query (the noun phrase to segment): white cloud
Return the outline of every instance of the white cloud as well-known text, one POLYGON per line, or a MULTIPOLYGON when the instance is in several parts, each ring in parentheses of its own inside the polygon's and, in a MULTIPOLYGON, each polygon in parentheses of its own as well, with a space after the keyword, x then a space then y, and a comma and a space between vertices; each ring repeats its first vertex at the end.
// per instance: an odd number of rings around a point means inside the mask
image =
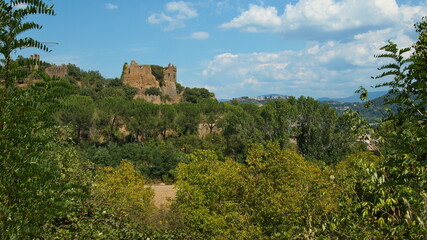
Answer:
POLYGON ((370 28, 374 28, 378 29, 400 25, 412 26, 413 23, 420 20, 423 15, 427 15, 427 6, 421 6, 398 5, 395 0, 300 0, 294 4, 287 4, 284 9, 283 13, 279 16, 277 8, 271 6, 265 7, 254 5, 249 5, 249 9, 243 12, 229 22, 219 26, 222 28, 231 29, 233 28, 248 32, 271 32, 284 33, 288 35, 314 35, 317 33, 327 33, 370 28))
POLYGON ((379 48, 386 44, 388 39, 392 39, 401 47, 410 46, 414 40, 407 36, 404 31, 397 31, 393 28, 385 28, 385 29, 369 31, 362 34, 354 35, 352 39, 345 42, 333 40, 325 42, 312 42, 310 46, 298 51, 259 52, 239 54, 225 53, 215 56, 206 66, 202 73, 204 82, 214 81, 219 85, 215 86, 220 90, 216 95, 220 98, 226 98, 249 95, 254 96, 272 93, 278 93, 297 96, 306 95, 317 97, 330 96, 343 97, 351 95, 361 85, 370 86, 380 83, 370 78, 379 74, 376 67, 384 64, 383 60, 377 59, 373 56, 380 53, 379 48))
POLYGON ((180 2, 171 2, 167 4, 166 5, 166 10, 169 12, 177 12, 176 18, 179 19, 187 19, 197 17, 198 14, 196 10, 190 7, 190 3, 188 2, 178 1, 180 2))
POLYGON ((41 56, 41 57, 43 60, 44 61, 58 65, 71 63, 72 64, 79 65, 80 61, 81 61, 81 57, 76 55, 51 55, 49 54, 45 56, 41 56))
POLYGON ((118 5, 112 4, 113 3, 108 3, 104 5, 106 6, 105 7, 110 10, 114 10, 118 8, 118 5))
POLYGON ((212 92, 217 90, 219 89, 213 86, 205 85, 202 87, 212 92))
POLYGON ((248 85, 257 86, 265 84, 261 82, 252 77, 250 77, 248 78, 243 81, 239 83, 238 82, 238 86, 243 87, 248 85))
POLYGON ((265 8, 255 5, 251 4, 248 11, 243 12, 241 15, 235 18, 230 22, 221 25, 220 27, 225 28, 238 28, 244 31, 251 32, 260 32, 273 31, 277 31, 280 26, 282 22, 280 17, 277 14, 277 10, 273 7, 269 7, 265 8))
POLYGON ((24 9, 28 7, 28 5, 26 4, 21 3, 19 4, 13 5, 13 8, 18 9, 24 9))
POLYGON ((190 2, 186 2, 180 1, 176 2, 170 2, 166 4, 165 9, 167 13, 166 15, 164 12, 151 14, 148 18, 147 21, 152 24, 158 24, 165 23, 166 25, 162 30, 168 31, 176 29, 185 27, 184 21, 198 16, 197 10, 191 7, 192 4, 190 2))
POLYGON ((202 40, 208 39, 210 37, 209 33, 205 32, 195 32, 191 34, 190 37, 191 39, 202 40))

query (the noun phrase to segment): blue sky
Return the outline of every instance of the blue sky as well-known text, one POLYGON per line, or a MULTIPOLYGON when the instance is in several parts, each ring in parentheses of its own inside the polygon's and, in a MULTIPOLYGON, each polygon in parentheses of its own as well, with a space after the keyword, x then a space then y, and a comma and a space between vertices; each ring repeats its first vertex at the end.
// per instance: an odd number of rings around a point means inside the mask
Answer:
POLYGON ((343 97, 351 95, 361 85, 368 87, 378 83, 370 78, 378 73, 377 68, 382 62, 372 56, 389 40, 393 40, 402 47, 410 45, 417 38, 412 25, 427 14, 427 0, 229 0, 179 1, 152 0, 45 0, 55 5, 56 16, 39 16, 34 19, 45 27, 41 30, 28 33, 34 38, 44 42, 57 42, 50 53, 43 53, 33 49, 26 49, 17 53, 24 56, 39 53, 43 60, 57 64, 73 63, 85 70, 98 70, 106 78, 120 77, 123 64, 134 60, 141 64, 155 64, 165 66, 170 62, 178 67, 178 82, 188 87, 204 87, 215 93, 217 98, 228 98, 244 96, 257 96, 271 93, 298 96, 302 95, 316 97, 343 97))

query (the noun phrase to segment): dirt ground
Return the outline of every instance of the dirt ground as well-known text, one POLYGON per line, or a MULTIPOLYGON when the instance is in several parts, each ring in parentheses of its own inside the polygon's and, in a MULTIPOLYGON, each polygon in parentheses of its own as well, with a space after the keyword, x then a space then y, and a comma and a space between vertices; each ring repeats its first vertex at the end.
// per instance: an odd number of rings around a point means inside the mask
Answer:
POLYGON ((152 189, 154 190, 155 197, 154 195, 154 202, 156 206, 157 207, 161 208, 162 207, 167 207, 171 204, 169 200, 173 200, 176 196, 176 192, 175 185, 155 184, 157 185, 152 185, 152 189))

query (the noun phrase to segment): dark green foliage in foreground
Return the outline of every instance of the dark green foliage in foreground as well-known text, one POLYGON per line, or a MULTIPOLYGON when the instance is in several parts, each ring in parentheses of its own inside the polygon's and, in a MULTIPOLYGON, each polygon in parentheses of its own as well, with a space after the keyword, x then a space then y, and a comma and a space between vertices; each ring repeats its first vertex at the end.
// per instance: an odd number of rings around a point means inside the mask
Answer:
MULTIPOLYGON (((367 203, 367 212, 373 216, 377 216, 381 231, 388 232, 387 237, 408 238, 425 238, 427 234, 427 211, 425 207, 427 202, 427 161, 427 131, 426 127, 427 121, 427 81, 427 20, 425 16, 422 21, 415 26, 420 38, 411 48, 415 51, 408 59, 403 56, 412 49, 410 48, 399 49, 395 43, 390 42, 381 49, 385 52, 376 57, 385 58, 392 62, 379 68, 383 73, 374 78, 379 79, 388 76, 392 76, 393 80, 377 85, 378 87, 387 86, 391 88, 389 92, 393 94, 386 99, 386 105, 396 104, 397 112, 390 111, 378 127, 378 133, 381 138, 380 150, 385 159, 380 164, 374 179, 378 184, 371 191, 378 197, 367 203)), ((362 98, 366 91, 361 88, 362 98)))
MULTIPOLYGON (((43 80, 25 89, 17 88, 15 83, 22 77, 20 65, 13 66, 9 49, 2 49, 6 64, 0 68, 4 80, 0 93, 0 239, 329 239, 427 239, 427 212, 426 115, 427 18, 415 25, 420 39, 413 46, 413 53, 408 59, 402 56, 411 49, 399 49, 391 42, 382 48, 385 52, 377 57, 391 59, 392 63, 381 67, 385 72, 378 77, 393 76, 393 80, 379 85, 391 87, 391 94, 384 104, 395 104, 397 111, 388 111, 376 129, 370 129, 355 111, 346 111, 339 115, 333 109, 310 98, 289 98, 285 101, 274 101, 260 107, 250 104, 219 104, 206 89, 186 89, 183 103, 165 106, 131 99, 132 91, 127 91, 119 79, 106 80, 96 71, 85 72, 70 64, 68 77, 58 80, 39 74, 43 80), (178 187, 177 199, 169 209, 159 210, 153 206, 153 192, 147 185, 150 180, 176 183, 178 187), (356 137, 370 132, 377 145, 376 156, 356 144, 356 137)), ((2 14, 0 23, 4 29, 0 38, 5 47, 17 39, 10 23, 21 25, 20 19, 7 19, 12 15, 2 14)), ((31 6, 21 11, 53 14, 41 1, 15 1, 31 6)), ((1 12, 14 11, 5 1, 0 1, 1 12)), ((37 25, 31 24, 20 30, 39 29, 37 25)), ((44 46, 30 41, 36 48, 44 46)))

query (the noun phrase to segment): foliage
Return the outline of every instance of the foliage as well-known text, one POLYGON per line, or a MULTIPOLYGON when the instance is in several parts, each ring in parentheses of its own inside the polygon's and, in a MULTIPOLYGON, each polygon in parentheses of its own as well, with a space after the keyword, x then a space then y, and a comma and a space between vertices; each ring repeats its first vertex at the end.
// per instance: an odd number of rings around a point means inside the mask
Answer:
MULTIPOLYGON (((86 184, 84 179, 79 180, 84 174, 75 174, 85 170, 80 167, 81 162, 73 151, 68 148, 65 139, 56 137, 69 135, 64 129, 59 129, 51 126, 52 121, 49 119, 53 110, 50 104, 49 91, 43 92, 35 89, 21 90, 16 89, 8 94, 8 97, 1 109, 0 120, 1 125, 0 134, 0 230, 0 237, 6 239, 15 238, 19 239, 36 237, 43 232, 48 224, 65 215, 74 208, 73 204, 78 204, 78 193, 82 192, 86 184)), ((5 90, 1 92, 2 96, 5 90)))
POLYGON ((145 182, 138 172, 134 169, 132 164, 123 159, 119 166, 115 168, 109 167, 98 170, 91 186, 91 191, 85 202, 81 206, 80 211, 73 214, 68 215, 64 224, 52 226, 52 230, 45 235, 45 239, 145 239, 151 235, 147 230, 145 224, 147 220, 154 208, 152 201, 153 193, 149 186, 144 186, 145 182))
POLYGON ((204 123, 208 125, 209 129, 209 133, 213 134, 213 130, 216 126, 221 114, 223 111, 223 106, 215 99, 200 99, 199 102, 200 107, 201 105, 202 118, 204 123))
POLYGON ((185 89, 182 85, 177 82, 176 84, 177 94, 180 94, 185 91, 183 90, 185 89))
POLYGON ((356 141, 356 137, 360 136, 364 128, 359 128, 366 125, 355 112, 348 112, 338 117, 337 113, 327 105, 323 105, 311 98, 300 97, 297 101, 298 111, 298 122, 299 126, 297 136, 298 147, 301 153, 308 158, 314 160, 318 160, 328 164, 335 164, 342 160, 344 156, 352 152, 352 144, 356 141), (353 131, 358 128, 362 131, 353 131))
POLYGON ((151 95, 157 96, 161 96, 162 94, 160 89, 155 87, 151 87, 147 89, 145 89, 147 90, 143 93, 148 96, 151 95))
POLYGON ((190 135, 196 133, 198 129, 198 125, 200 121, 200 110, 199 105, 193 103, 187 102, 183 102, 176 105, 177 112, 176 125, 178 133, 182 135, 190 135))
POLYGON ((215 97, 213 96, 215 95, 207 90, 208 89, 202 88, 188 88, 188 87, 184 89, 183 98, 183 100, 187 102, 196 103, 201 99, 207 98, 207 99, 215 97))
POLYGON ((14 85, 16 81, 16 73, 13 71, 21 64, 13 64, 13 61, 11 57, 11 53, 16 50, 28 47, 33 47, 45 51, 49 51, 46 45, 30 37, 19 38, 18 36, 22 35, 30 30, 38 30, 42 28, 41 25, 31 21, 29 22, 23 22, 27 17, 40 14, 47 15, 54 15, 53 5, 48 5, 42 1, 20 0, 18 1, 12 0, 8 3, 1 1, 0 4, 0 24, 1 28, 0 33, 0 52, 4 58, 4 65, 2 65, 0 69, 1 77, 5 82, 5 88, 8 89, 14 85), (19 4, 25 4, 26 8, 15 8, 19 4))
POLYGON ((130 103, 126 113, 128 120, 128 128, 133 134, 135 141, 140 141, 144 142, 151 138, 153 138, 158 135, 158 124, 159 106, 154 104, 137 100, 130 103))
POLYGON ((89 129, 92 124, 95 105, 93 101, 90 97, 78 95, 71 95, 62 101, 62 104, 65 108, 59 112, 59 117, 61 121, 66 124, 72 124, 75 129, 76 135, 75 139, 79 143, 83 132, 90 130, 89 129))
POLYGON ((335 236, 338 238, 349 238, 349 236, 354 239, 376 239, 381 237, 378 227, 378 217, 369 215, 366 208, 366 202, 373 201, 376 197, 373 191, 378 184, 382 184, 383 179, 379 179, 372 176, 377 170, 382 159, 369 152, 358 152, 347 156, 342 162, 336 165, 331 173, 335 183, 340 194, 338 199, 339 205, 339 213, 333 216, 331 220, 329 236, 335 236))
POLYGON ((165 82, 164 81, 164 68, 162 66, 156 65, 151 65, 151 71, 152 73, 155 77, 158 82, 159 80, 159 85, 162 86, 164 86, 165 82))
POLYGON ((169 136, 168 131, 174 130, 176 126, 175 121, 176 116, 177 114, 176 110, 173 106, 169 105, 161 105, 159 111, 159 115, 158 124, 160 132, 164 140, 169 136))
MULTIPOLYGON (((426 110, 427 88, 426 82, 427 50, 426 40, 427 32, 427 19, 425 16, 421 22, 415 25, 419 40, 410 48, 398 49, 396 43, 390 42, 381 49, 385 52, 376 57, 390 59, 392 63, 381 66, 378 70, 386 70, 374 79, 378 79, 388 76, 392 76, 393 80, 377 85, 378 87, 385 86, 390 87, 391 94, 385 104, 397 104, 397 112, 389 112, 387 117, 382 121, 378 131, 380 146, 380 150, 384 157, 384 161, 380 162, 379 171, 374 172, 372 177, 381 183, 371 190, 376 197, 371 201, 367 201, 365 211, 369 214, 378 218, 379 228, 383 235, 387 237, 422 238, 427 237, 427 211, 426 207, 427 197, 426 185, 427 181, 426 170, 427 148, 426 110), (404 57, 412 48, 413 52, 409 58, 404 57)), ((361 88, 362 97, 366 96, 366 90, 361 88)))
POLYGON ((94 198, 95 204, 100 204, 100 207, 113 211, 125 217, 129 217, 136 221, 143 221, 144 216, 148 216, 148 214, 153 207, 152 196, 153 198, 153 191, 148 187, 144 187, 145 182, 142 177, 134 168, 132 163, 126 160, 122 160, 119 166, 115 168, 107 167, 99 174, 99 178, 94 185, 94 198))
POLYGON ((199 151, 190 155, 190 162, 186 164, 180 163, 176 171, 178 180, 178 193, 176 206, 183 214, 188 231, 197 234, 197 238, 229 239, 273 239, 314 237, 317 233, 322 231, 322 225, 327 215, 337 210, 336 195, 328 179, 324 177, 321 170, 314 164, 306 161, 295 153, 287 150, 281 150, 277 144, 268 144, 265 148, 260 145, 253 146, 249 151, 246 166, 229 159, 225 161, 219 161, 216 155, 210 151, 199 151))
POLYGON ((90 160, 97 165, 105 167, 108 166, 113 167, 117 166, 122 159, 126 159, 134 164, 136 169, 149 179, 166 182, 174 181, 175 180, 172 172, 181 160, 181 154, 176 147, 169 143, 151 141, 143 145, 135 143, 128 143, 123 145, 119 145, 114 143, 104 146, 97 147, 93 146, 82 149, 82 155, 90 160))
POLYGON ((107 137, 110 142, 117 138, 120 134, 118 128, 119 120, 125 116, 127 108, 128 100, 123 98, 117 97, 107 97, 102 99, 98 103, 98 107, 100 111, 101 120, 99 123, 103 129, 103 131, 107 137))

